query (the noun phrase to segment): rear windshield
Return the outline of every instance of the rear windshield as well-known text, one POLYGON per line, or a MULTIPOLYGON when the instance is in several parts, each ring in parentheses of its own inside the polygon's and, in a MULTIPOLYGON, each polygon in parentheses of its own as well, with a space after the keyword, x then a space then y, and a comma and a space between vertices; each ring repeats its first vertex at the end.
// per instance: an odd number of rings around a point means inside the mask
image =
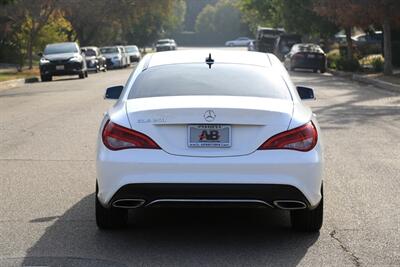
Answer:
POLYGON ((102 54, 107 54, 118 53, 118 48, 114 47, 103 47, 105 48, 101 48, 100 50, 102 54))
POLYGON ((300 52, 308 52, 319 53, 323 53, 322 49, 317 45, 309 44, 298 44, 293 47, 294 50, 298 50, 300 52))
POLYGON ((47 45, 44 51, 44 54, 47 55, 51 54, 70 53, 77 53, 78 51, 77 45, 74 43, 61 43, 57 44, 51 44, 47 45))
POLYGON ((135 46, 128 46, 124 48, 127 50, 125 51, 130 52, 138 52, 138 48, 135 46))
POLYGON ((96 51, 92 49, 87 49, 86 48, 85 55, 89 57, 94 56, 96 56, 96 51))
POLYGON ((158 41, 157 44, 167 44, 171 42, 168 40, 161 40, 163 41, 158 41))
POLYGON ((149 68, 141 73, 135 81, 131 89, 128 97, 129 99, 138 98, 168 96, 212 95, 225 96, 238 96, 261 97, 284 99, 290 99, 291 97, 288 89, 282 77, 274 72, 270 72, 264 67, 246 65, 230 64, 216 64, 212 65, 211 69, 205 64, 184 64, 166 65, 149 68))

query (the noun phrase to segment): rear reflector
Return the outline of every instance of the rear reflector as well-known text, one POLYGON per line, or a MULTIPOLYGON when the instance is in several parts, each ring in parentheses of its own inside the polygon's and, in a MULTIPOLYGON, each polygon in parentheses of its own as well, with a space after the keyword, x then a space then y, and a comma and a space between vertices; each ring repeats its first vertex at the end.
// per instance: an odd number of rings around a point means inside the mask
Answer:
POLYGON ((105 146, 111 150, 118 150, 134 148, 149 149, 161 149, 151 138, 144 134, 124 127, 114 123, 110 121, 107 121, 104 127, 102 134, 102 139, 105 146))
POLYGON ((297 128, 280 133, 270 138, 265 142, 258 148, 259 150, 280 149, 287 149, 301 151, 305 152, 310 150, 314 148, 317 143, 318 136, 316 128, 311 121, 306 124, 297 128))

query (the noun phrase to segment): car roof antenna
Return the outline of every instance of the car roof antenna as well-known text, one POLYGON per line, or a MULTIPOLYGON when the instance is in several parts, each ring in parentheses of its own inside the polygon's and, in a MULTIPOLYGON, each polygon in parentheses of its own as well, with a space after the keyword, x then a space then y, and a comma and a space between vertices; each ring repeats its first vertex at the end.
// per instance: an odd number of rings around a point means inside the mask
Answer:
POLYGON ((210 70, 213 63, 214 65, 214 59, 212 59, 211 53, 209 53, 209 57, 206 58, 206 64, 208 64, 209 68, 210 70))

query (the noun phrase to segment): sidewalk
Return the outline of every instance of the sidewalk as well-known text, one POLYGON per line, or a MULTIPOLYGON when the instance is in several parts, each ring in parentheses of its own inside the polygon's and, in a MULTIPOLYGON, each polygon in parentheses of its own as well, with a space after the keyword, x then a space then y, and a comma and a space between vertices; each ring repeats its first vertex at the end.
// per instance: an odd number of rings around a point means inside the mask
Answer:
POLYGON ((394 71, 394 75, 392 76, 386 76, 381 73, 375 74, 363 74, 331 70, 329 71, 334 75, 335 75, 352 79, 352 80, 364 83, 371 84, 379 88, 398 93, 400 93, 400 69, 395 69, 394 71))

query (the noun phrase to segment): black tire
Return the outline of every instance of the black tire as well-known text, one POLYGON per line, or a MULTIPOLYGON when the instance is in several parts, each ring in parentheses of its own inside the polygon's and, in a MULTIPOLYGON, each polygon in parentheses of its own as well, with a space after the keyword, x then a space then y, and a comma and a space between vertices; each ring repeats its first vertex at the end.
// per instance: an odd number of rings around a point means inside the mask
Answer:
POLYGON ((84 72, 80 73, 79 72, 79 77, 80 79, 84 79, 85 77, 85 76, 84 72))
POLYGON ((324 68, 322 69, 320 69, 320 73, 325 73, 326 71, 326 69, 324 68))
POLYGON ((298 231, 305 232, 317 232, 321 229, 323 222, 323 194, 320 202, 317 207, 312 210, 305 209, 303 210, 294 210, 290 212, 290 213, 292 228, 298 231))
POLYGON ((88 71, 86 71, 84 73, 86 78, 87 76, 88 78, 88 71))
POLYGON ((95 209, 96 217, 96 223, 99 229, 105 229, 103 230, 112 229, 117 229, 122 228, 126 226, 128 221, 128 210, 126 209, 121 209, 110 207, 112 208, 106 208, 102 206, 97 197, 98 187, 96 183, 95 209))
POLYGON ((41 75, 41 81, 43 82, 52 81, 52 76, 48 75, 41 75))

